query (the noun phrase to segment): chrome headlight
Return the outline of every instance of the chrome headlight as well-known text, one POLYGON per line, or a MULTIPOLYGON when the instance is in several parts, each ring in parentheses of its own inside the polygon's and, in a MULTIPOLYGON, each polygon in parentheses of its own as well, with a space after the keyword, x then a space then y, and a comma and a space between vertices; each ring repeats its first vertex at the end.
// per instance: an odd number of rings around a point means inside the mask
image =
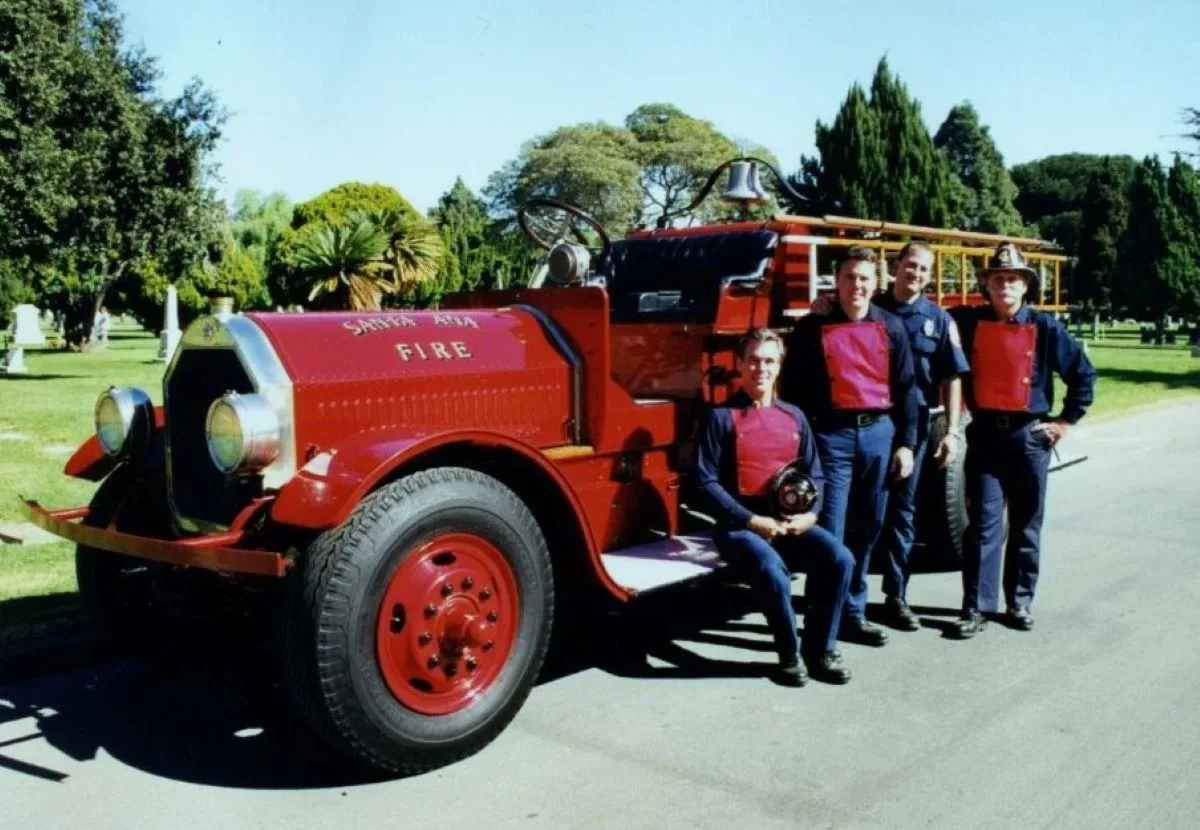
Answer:
POLYGON ((98 398, 94 411, 96 435, 105 453, 113 457, 145 445, 154 428, 154 416, 153 405, 148 395, 140 389, 111 387, 98 398))
POLYGON ((230 392, 213 402, 208 411, 206 423, 206 438, 209 455, 218 469, 227 474, 258 471, 272 463, 280 452, 281 428, 277 413, 264 397, 258 394, 241 394, 230 392))

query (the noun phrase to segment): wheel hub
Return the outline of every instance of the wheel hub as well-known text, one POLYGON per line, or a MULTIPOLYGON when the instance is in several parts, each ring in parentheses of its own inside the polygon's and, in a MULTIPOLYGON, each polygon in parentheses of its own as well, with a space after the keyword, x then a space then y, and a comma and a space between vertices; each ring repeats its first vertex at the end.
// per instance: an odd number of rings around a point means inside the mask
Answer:
POLYGON ((514 646, 520 612, 515 578, 507 559, 493 544, 475 534, 453 533, 440 536, 408 554, 394 573, 385 592, 378 619, 376 649, 382 678, 398 701, 410 709, 427 714, 446 714, 466 708, 495 683, 514 646))

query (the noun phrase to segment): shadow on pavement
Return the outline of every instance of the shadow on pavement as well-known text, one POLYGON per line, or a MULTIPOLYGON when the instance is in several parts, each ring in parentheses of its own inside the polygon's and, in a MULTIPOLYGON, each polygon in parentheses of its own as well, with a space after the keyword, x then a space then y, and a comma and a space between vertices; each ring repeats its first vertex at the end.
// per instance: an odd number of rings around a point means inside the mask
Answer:
MULTIPOLYGON (((289 714, 272 655, 248 648, 241 654, 180 653, 172 663, 150 662, 123 657, 106 664, 0 687, 0 769, 58 782, 70 778, 69 769, 44 768, 18 759, 20 744, 42 739, 75 763, 93 760, 102 752, 127 765, 161 777, 210 786, 253 789, 288 789, 350 787, 386 779, 346 766, 289 714), (12 725, 30 718, 28 729, 12 725)), ((631 678, 763 677, 776 663, 775 659, 745 661, 710 659, 678 644, 677 639, 748 650, 757 658, 773 650, 765 626, 737 621, 751 610, 745 590, 736 586, 709 584, 643 599, 619 615, 576 622, 573 640, 553 650, 538 683, 545 684, 581 671, 596 669, 631 678)))

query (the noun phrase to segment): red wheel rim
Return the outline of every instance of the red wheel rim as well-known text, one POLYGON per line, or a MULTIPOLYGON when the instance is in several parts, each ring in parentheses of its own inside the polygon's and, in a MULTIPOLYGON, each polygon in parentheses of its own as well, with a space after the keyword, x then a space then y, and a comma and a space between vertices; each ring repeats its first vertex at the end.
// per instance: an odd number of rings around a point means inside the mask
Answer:
POLYGON ((490 688, 499 676, 513 648, 519 621, 520 605, 514 574, 505 556, 488 541, 471 533, 449 533, 438 536, 411 553, 392 575, 379 610, 376 649, 382 677, 397 700, 411 710, 428 715, 444 715, 465 709, 490 688))

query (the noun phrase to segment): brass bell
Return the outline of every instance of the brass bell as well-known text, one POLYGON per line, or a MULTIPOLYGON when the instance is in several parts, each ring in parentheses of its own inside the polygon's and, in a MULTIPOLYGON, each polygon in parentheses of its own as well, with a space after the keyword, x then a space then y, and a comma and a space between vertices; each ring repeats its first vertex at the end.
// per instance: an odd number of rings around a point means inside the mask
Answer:
POLYGON ((765 201, 765 195, 758 181, 757 166, 752 162, 744 160, 738 160, 730 163, 728 183, 721 195, 722 201, 746 203, 765 201))

